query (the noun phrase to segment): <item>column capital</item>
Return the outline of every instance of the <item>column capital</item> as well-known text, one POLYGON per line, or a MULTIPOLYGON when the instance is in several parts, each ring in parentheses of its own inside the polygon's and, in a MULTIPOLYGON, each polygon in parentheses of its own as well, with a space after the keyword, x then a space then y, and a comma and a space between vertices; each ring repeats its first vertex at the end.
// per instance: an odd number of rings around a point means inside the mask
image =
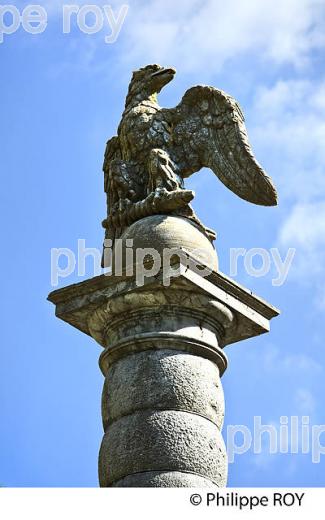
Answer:
MULTIPOLYGON (((154 276, 146 277, 142 286, 137 285, 136 277, 128 275, 124 272, 120 277, 104 274, 51 292, 47 298, 56 306, 56 316, 92 337, 106 349, 107 342, 105 329, 111 320, 115 320, 117 315, 141 308, 145 305, 151 308, 165 306, 177 306, 181 309, 191 309, 193 313, 203 311, 207 318, 219 323, 223 328, 223 333, 219 335, 219 346, 224 347, 230 344, 257 336, 270 331, 270 320, 279 315, 279 311, 271 305, 222 273, 213 271, 206 276, 199 275, 199 269, 190 267, 178 260, 168 269, 162 269, 154 276)), ((196 259, 194 265, 199 266, 196 259)))

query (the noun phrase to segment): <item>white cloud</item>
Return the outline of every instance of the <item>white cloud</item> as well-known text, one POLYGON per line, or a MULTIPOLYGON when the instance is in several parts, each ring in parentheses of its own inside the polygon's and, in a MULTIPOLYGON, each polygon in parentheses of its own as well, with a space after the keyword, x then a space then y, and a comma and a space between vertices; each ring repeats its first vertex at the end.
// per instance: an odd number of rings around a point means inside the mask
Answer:
MULTIPOLYGON (((245 2, 238 0, 166 0, 109 0, 96 0, 95 4, 99 6, 110 4, 116 13, 123 3, 129 5, 129 12, 122 30, 123 44, 116 50, 123 58, 124 66, 130 67, 148 62, 158 61, 182 67, 183 71, 195 72, 204 70, 213 73, 220 71, 225 63, 234 58, 239 58, 247 53, 274 64, 290 64, 299 69, 309 63, 310 51, 320 49, 325 43, 323 0, 284 0, 276 6, 274 0, 252 0, 245 2)), ((45 0, 41 3, 46 9, 50 17, 62 16, 62 6, 68 4, 85 5, 78 2, 66 2, 62 0, 45 0)), ((98 47, 105 47, 103 40, 93 37, 98 47)))
POLYGON ((278 232, 277 245, 283 251, 294 246, 297 250, 288 279, 314 287, 314 302, 319 309, 324 308, 325 260, 325 174, 324 170, 325 158, 325 79, 313 80, 303 80, 279 80, 271 88, 261 87, 257 90, 252 109, 254 113, 255 123, 252 133, 254 142, 257 146, 271 175, 274 179, 279 190, 279 199, 283 220, 278 232))
POLYGON ((316 253, 319 247, 325 250, 325 201, 306 204, 297 204, 291 212, 280 232, 279 240, 281 245, 294 245, 305 251, 305 253, 316 253))
POLYGON ((279 241, 280 247, 296 247, 297 251, 295 259, 289 276, 296 281, 306 285, 315 284, 313 302, 319 310, 325 310, 325 200, 307 204, 296 204, 284 222, 283 226, 279 234, 279 241))
MULTIPOLYGON (((274 66, 290 64, 299 70, 311 63, 312 51, 322 48, 325 43, 325 19, 322 0, 284 0, 276 6, 274 0, 252 0, 245 2, 238 0, 166 0, 112 0, 98 0, 94 3, 99 6, 110 4, 116 14, 123 3, 129 5, 129 10, 116 43, 110 45, 104 44, 103 31, 89 38, 95 43, 86 49, 90 57, 85 67, 89 72, 88 62, 94 67, 101 70, 104 65, 115 69, 115 76, 122 77, 132 69, 150 62, 159 62, 179 67, 182 71, 198 75, 199 80, 208 81, 210 77, 221 71, 224 65, 231 62, 236 73, 236 59, 241 67, 244 57, 274 66)), ((68 57, 68 66, 79 63, 79 55, 84 53, 87 39, 83 33, 77 31, 72 37, 76 38, 78 43, 72 57, 68 57)), ((49 13, 49 18, 56 16, 62 17, 62 5, 69 3, 62 0, 46 0, 42 3, 49 13)))
POLYGON ((126 28, 127 38, 128 58, 132 61, 158 61, 182 66, 182 70, 195 71, 208 67, 213 72, 220 70, 226 61, 243 55, 248 52, 277 64, 289 63, 300 69, 308 63, 310 51, 320 48, 325 43, 324 29, 323 4, 322 0, 285 0, 276 6, 274 0, 250 0, 250 2, 214 0, 199 1, 195 0, 164 0, 152 0, 148 2, 130 2, 130 12, 129 23, 126 28))
POLYGON ((300 414, 302 415, 311 416, 315 411, 316 406, 316 402, 314 397, 312 393, 308 389, 304 388, 300 388, 296 391, 295 398, 295 402, 300 414))
POLYGON ((323 370, 322 366, 318 363, 309 355, 299 353, 295 354, 286 354, 282 352, 274 346, 270 346, 265 352, 263 358, 263 368, 268 372, 276 372, 277 375, 282 374, 304 374, 304 378, 310 377, 313 378, 323 370))
POLYGON ((315 303, 317 307, 320 311, 325 311, 325 290, 319 292, 316 299, 315 298, 315 303))
POLYGON ((253 107, 255 125, 252 131, 253 141, 265 157, 280 192, 280 203, 292 202, 297 203, 307 202, 316 198, 325 197, 325 178, 322 165, 325 161, 325 81, 295 80, 284 81, 280 80, 272 88, 262 87, 257 90, 253 107))

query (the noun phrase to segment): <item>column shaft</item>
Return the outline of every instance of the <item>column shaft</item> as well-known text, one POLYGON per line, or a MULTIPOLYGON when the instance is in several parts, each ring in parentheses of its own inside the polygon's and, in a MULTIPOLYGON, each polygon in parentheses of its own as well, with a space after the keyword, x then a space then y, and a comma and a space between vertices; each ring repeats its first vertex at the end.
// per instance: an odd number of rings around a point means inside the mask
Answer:
POLYGON ((141 292, 125 299, 121 297, 112 302, 111 309, 125 309, 114 318, 111 314, 105 330, 107 346, 100 359, 100 365, 105 377, 102 401, 102 413, 105 432, 100 451, 99 462, 100 485, 106 487, 202 487, 225 486, 227 477, 227 460, 225 447, 221 434, 224 415, 224 399, 220 376, 226 366, 226 359, 218 345, 218 337, 222 332, 221 315, 225 321, 229 313, 219 305, 219 321, 210 317, 207 311, 210 306, 215 314, 215 307, 201 295, 196 295, 187 291, 160 290, 150 294, 141 292), (174 308, 170 303, 174 300, 179 302, 174 308))

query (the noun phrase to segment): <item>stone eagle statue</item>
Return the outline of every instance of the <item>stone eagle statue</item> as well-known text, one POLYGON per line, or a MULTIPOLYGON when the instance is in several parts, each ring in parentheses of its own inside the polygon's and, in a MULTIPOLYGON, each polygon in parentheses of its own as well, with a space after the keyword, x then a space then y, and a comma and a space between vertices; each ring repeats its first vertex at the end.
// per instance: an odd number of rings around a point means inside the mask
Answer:
POLYGON ((277 193, 272 182, 255 159, 249 143, 242 112, 237 102, 223 91, 207 86, 195 86, 189 89, 175 108, 168 109, 158 106, 157 95, 173 78, 176 72, 174 68, 164 68, 158 65, 149 65, 134 72, 130 83, 123 114, 118 129, 118 135, 108 141, 104 161, 105 191, 107 195, 108 214, 102 225, 106 228, 106 238, 114 240, 121 236, 126 227, 143 217, 156 214, 172 214, 190 218, 212 241, 216 235, 201 223, 189 204, 195 193, 184 188, 184 180, 203 167, 210 168, 227 187, 244 200, 260 205, 272 206, 277 204, 277 193))

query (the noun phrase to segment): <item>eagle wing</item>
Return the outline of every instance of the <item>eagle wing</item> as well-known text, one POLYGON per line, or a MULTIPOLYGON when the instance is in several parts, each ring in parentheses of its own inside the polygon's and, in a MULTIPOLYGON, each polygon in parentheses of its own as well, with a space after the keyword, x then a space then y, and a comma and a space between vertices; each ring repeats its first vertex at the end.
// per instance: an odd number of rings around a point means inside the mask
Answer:
POLYGON ((277 204, 277 194, 273 183, 256 160, 250 146, 242 112, 238 104, 233 98, 222 91, 209 86, 195 86, 187 91, 183 97, 181 103, 174 109, 167 109, 166 114, 172 123, 172 143, 174 148, 175 158, 180 167, 181 174, 185 177, 203 167, 209 167, 227 187, 244 200, 260 205, 272 206, 277 204))

